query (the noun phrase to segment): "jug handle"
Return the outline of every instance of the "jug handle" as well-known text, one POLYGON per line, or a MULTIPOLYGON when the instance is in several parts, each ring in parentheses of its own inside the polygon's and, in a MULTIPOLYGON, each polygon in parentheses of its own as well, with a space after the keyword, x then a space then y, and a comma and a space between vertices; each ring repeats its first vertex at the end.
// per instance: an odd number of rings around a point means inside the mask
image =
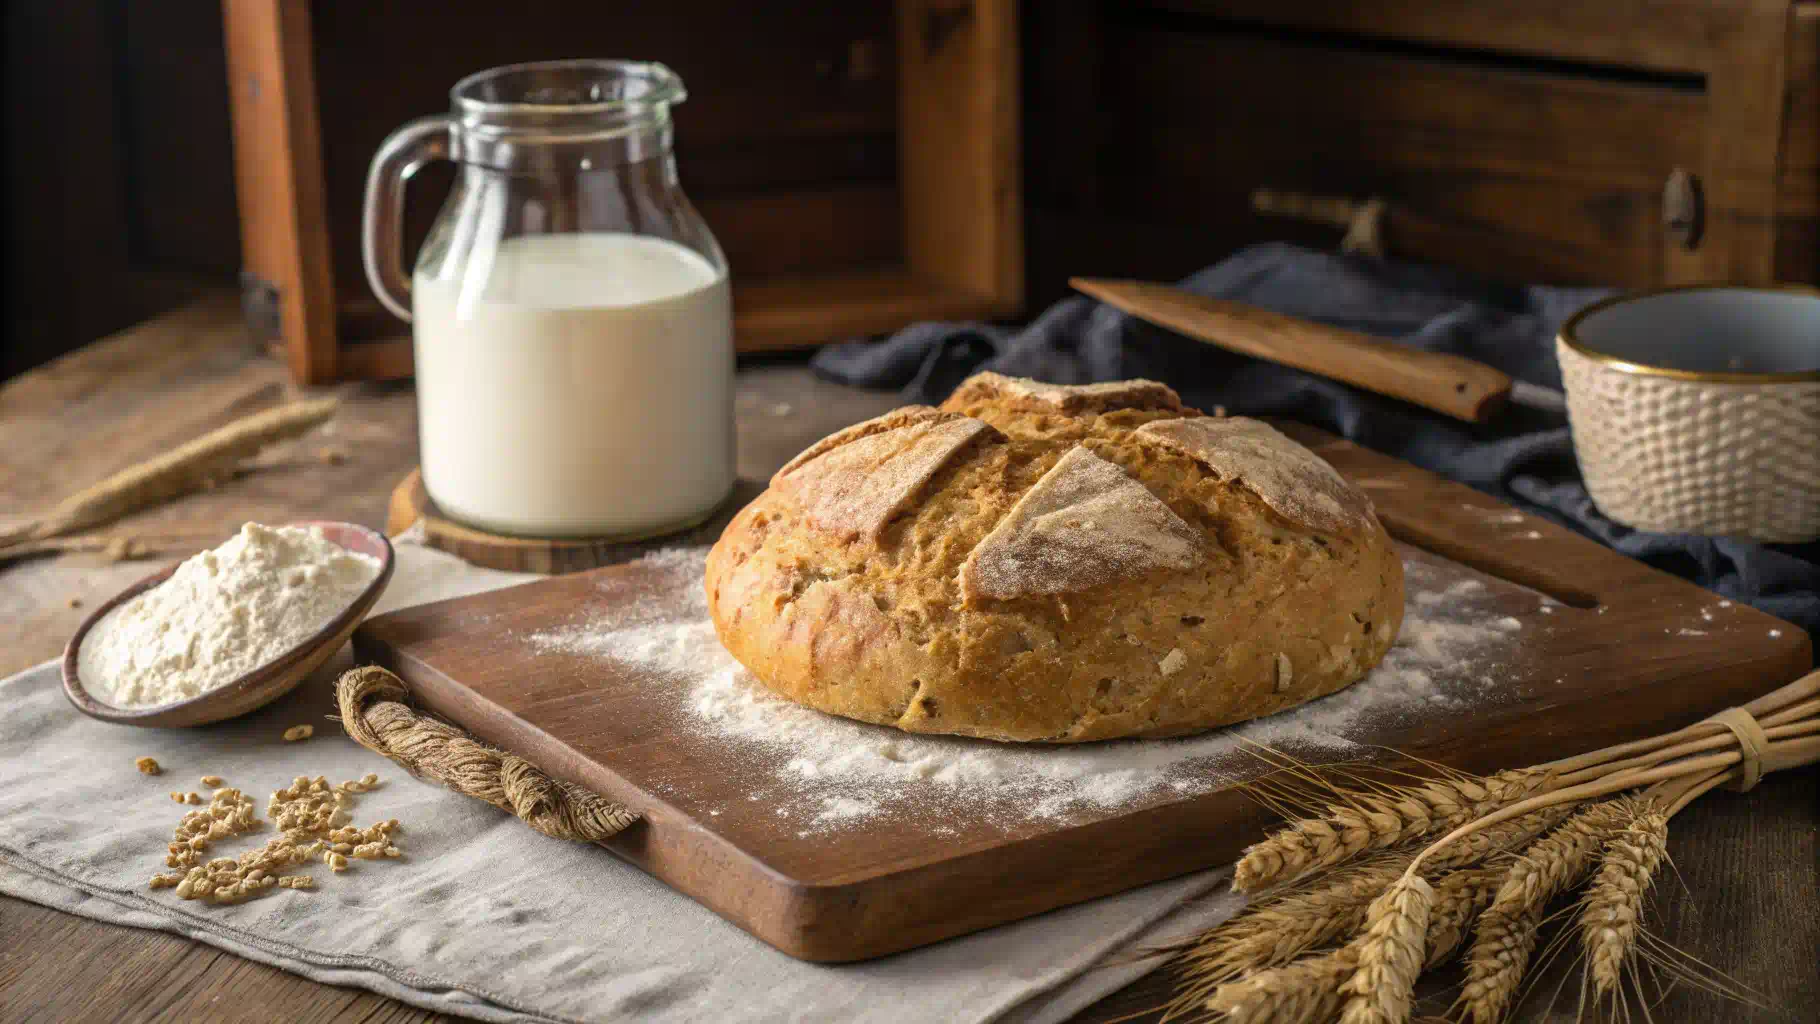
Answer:
POLYGON ((451 159, 452 118, 446 114, 415 119, 392 133, 375 154, 367 177, 361 231, 362 257, 366 278, 375 295, 388 310, 407 322, 411 321, 411 279, 404 269, 401 249, 405 187, 410 178, 430 161, 451 159))

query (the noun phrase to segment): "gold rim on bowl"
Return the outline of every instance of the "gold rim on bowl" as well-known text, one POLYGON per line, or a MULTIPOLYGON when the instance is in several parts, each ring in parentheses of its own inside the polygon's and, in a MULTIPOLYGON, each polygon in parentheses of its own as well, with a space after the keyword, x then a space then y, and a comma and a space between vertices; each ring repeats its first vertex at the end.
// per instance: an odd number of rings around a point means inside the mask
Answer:
POLYGON ((1689 381, 1713 383, 1767 383, 1820 382, 1820 367, 1810 370, 1763 372, 1714 371, 1690 371, 1630 361, 1592 349, 1576 336, 1576 329, 1585 318, 1617 305, 1667 294, 1692 291, 1752 291, 1794 294, 1820 299, 1820 289, 1798 284, 1760 285, 1734 285, 1703 283, 1662 287, 1619 294, 1590 304, 1576 312, 1564 322, 1558 335, 1560 342, 1578 354, 1619 372, 1689 381))

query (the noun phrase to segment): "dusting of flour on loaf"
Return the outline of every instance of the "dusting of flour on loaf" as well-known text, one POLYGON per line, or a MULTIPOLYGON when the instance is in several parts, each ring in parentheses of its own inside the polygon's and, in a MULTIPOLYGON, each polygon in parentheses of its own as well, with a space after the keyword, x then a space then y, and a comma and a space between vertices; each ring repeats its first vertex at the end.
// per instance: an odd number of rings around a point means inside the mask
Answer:
POLYGON ((270 527, 248 522, 230 541, 185 560, 167 581, 112 610, 85 636, 78 653, 80 677, 97 696, 118 707, 147 707, 197 697, 276 659, 324 627, 371 583, 382 567, 378 559, 342 548, 327 539, 319 527, 270 527))
POLYGON ((890 521, 895 518, 937 472, 977 438, 994 430, 990 425, 972 418, 920 420, 894 429, 863 436, 831 450, 778 479, 779 492, 793 495, 803 506, 808 517, 824 529, 849 538, 863 536, 876 539, 890 521))
MULTIPOLYGON (((917 816, 935 828, 958 817, 1021 820, 1048 818, 1075 820, 1199 793, 1230 783, 1255 766, 1250 745, 1261 745, 1313 761, 1362 756, 1384 728, 1466 713, 1495 701, 1495 678, 1521 634, 1500 621, 1493 593, 1475 580, 1443 587, 1444 570, 1415 552, 1405 559, 1409 604, 1400 640, 1366 679, 1340 692, 1267 718, 1180 740, 1125 740, 1061 746, 1017 745, 947 736, 914 735, 827 715, 771 695, 720 646, 710 620, 702 583, 705 547, 660 551, 641 560, 649 583, 630 594, 616 590, 582 621, 525 638, 540 653, 597 659, 623 669, 627 680, 658 688, 678 704, 677 723, 714 739, 751 801, 762 801, 803 835, 844 829, 881 815, 917 816)), ((710 818, 733 806, 706 808, 710 818)))
POLYGON ((1141 576, 1156 569, 1189 569, 1201 560, 1201 534, 1123 469, 1079 445, 1071 449, 1026 492, 970 554, 961 570, 961 587, 968 598, 1010 599, 1042 594, 1069 593, 1141 576))

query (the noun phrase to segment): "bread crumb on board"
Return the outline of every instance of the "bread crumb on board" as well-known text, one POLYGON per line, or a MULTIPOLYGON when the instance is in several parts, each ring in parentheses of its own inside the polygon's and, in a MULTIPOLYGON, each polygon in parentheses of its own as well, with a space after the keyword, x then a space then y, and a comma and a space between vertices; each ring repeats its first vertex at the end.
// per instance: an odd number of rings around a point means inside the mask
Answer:
POLYGON ((286 742, 296 742, 308 739, 313 736, 314 728, 312 724, 300 724, 286 729, 282 735, 282 739, 286 742))
POLYGON ((135 759, 135 765, 138 771, 149 776, 155 776, 161 774, 162 768, 156 760, 148 755, 135 759))

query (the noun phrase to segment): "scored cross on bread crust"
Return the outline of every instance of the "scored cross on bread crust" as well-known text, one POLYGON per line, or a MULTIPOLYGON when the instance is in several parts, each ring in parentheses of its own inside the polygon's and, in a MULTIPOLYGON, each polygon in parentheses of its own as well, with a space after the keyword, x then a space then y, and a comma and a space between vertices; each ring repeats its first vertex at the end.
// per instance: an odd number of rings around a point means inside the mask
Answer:
POLYGON ((1164 420, 1145 424, 1134 433, 1189 456, 1225 478, 1240 481, 1257 493, 1270 508, 1288 519, 1311 528, 1340 531, 1363 523, 1373 512, 1365 494, 1347 483, 1327 462, 1268 425, 1255 420, 1235 417, 1164 420))
POLYGON ((795 497, 809 519, 822 528, 849 540, 859 537, 876 540, 884 527, 913 500, 922 487, 955 455, 981 437, 998 433, 989 424, 966 417, 939 413, 908 418, 902 425, 858 434, 785 472, 780 472, 772 485, 779 493, 795 497))
POLYGON ((1178 735, 1271 713, 1341 689, 1374 666, 1395 639, 1403 612, 1402 565, 1365 497, 1312 453, 1261 422, 1204 417, 1154 381, 1064 387, 983 374, 965 384, 939 409, 913 406, 840 432, 812 447, 776 474, 772 488, 736 516, 710 554, 705 584, 716 629, 726 647, 766 687, 807 707, 910 731, 1042 742, 1178 735))
POLYGON ((1125 471, 1083 447, 1074 447, 1034 485, 971 553, 961 571, 962 590, 967 599, 1010 599, 1087 590, 1117 580, 1140 577, 1159 569, 1188 569, 1200 560, 1203 537, 1125 471))

